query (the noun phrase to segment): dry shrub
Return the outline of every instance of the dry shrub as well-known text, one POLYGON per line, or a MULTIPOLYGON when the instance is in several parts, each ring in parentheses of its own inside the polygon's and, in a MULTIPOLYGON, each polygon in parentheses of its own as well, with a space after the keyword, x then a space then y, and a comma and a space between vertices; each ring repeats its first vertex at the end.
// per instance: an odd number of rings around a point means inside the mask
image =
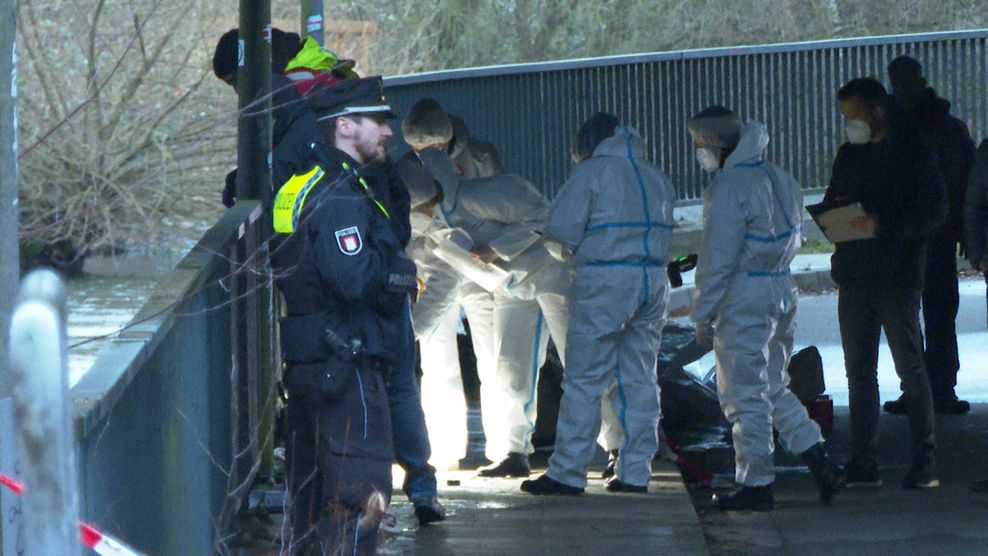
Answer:
POLYGON ((235 134, 235 97, 211 75, 210 59, 216 36, 217 6, 198 0, 21 0, 19 15, 19 128, 21 149, 20 214, 22 243, 31 251, 44 244, 70 244, 84 251, 105 247, 119 248, 140 239, 153 241, 162 221, 178 224, 193 216, 208 221, 215 215, 224 162, 232 160, 235 134))

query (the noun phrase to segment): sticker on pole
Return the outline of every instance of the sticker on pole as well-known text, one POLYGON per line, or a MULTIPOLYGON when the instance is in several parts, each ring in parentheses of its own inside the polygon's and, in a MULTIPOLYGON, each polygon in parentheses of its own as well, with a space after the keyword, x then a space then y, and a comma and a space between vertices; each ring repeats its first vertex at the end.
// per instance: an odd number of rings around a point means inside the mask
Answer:
POLYGON ((335 231, 335 235, 338 246, 340 250, 344 255, 353 256, 359 253, 362 249, 362 241, 358 227, 349 227, 335 231))
POLYGON ((310 15, 306 21, 306 28, 308 33, 314 33, 320 31, 323 27, 323 23, 324 21, 322 15, 310 15))
POLYGON ((262 31, 262 37, 267 43, 271 44, 272 40, 272 36, 271 25, 269 24, 264 27, 262 31))
POLYGON ((243 38, 238 41, 238 51, 237 55, 238 67, 242 67, 245 66, 245 57, 244 52, 245 48, 245 44, 243 38))

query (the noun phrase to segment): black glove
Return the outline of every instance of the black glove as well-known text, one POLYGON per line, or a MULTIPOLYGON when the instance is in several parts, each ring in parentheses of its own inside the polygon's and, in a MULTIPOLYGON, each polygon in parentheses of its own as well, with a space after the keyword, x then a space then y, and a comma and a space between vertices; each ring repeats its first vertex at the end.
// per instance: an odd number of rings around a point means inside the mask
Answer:
POLYGON ((237 172, 237 168, 235 168, 226 175, 224 188, 222 192, 222 202, 225 207, 230 208, 235 204, 237 172))

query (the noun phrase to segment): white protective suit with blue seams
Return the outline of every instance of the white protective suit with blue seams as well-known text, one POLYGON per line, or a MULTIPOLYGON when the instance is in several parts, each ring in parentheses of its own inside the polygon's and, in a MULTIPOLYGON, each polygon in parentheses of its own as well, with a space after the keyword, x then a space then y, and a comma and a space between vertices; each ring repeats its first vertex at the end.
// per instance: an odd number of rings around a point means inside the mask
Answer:
POLYGON ((565 296, 568 292, 570 280, 566 267, 552 258, 543 246, 541 235, 549 204, 534 187, 521 177, 506 174, 487 178, 464 179, 447 154, 431 147, 419 153, 422 163, 442 187, 444 199, 440 206, 439 220, 449 228, 460 228, 467 232, 476 244, 489 246, 499 257, 501 265, 512 274, 512 280, 494 292, 493 319, 496 378, 500 399, 489 404, 487 397, 483 400, 485 432, 488 440, 487 455, 496 462, 510 452, 528 454, 534 451, 530 440, 535 426, 538 372, 544 362, 550 333, 563 358, 568 317, 565 296))
POLYGON ((714 326, 713 344, 716 357, 718 394, 723 412, 732 425, 736 462, 736 483, 746 486, 763 486, 773 483, 773 427, 779 431, 781 441, 791 453, 800 454, 823 440, 818 425, 808 418, 805 408, 788 389, 789 377, 786 369, 792 349, 798 291, 788 269, 801 244, 802 198, 799 185, 791 175, 762 157, 769 138, 764 124, 748 121, 739 142, 704 192, 704 224, 703 249, 698 266, 691 318, 699 328, 714 326))
POLYGON ((555 199, 545 230, 548 239, 560 243, 571 256, 575 277, 569 301, 570 318, 564 391, 557 424, 556 448, 546 473, 550 478, 573 487, 586 487, 588 468, 594 452, 594 440, 600 430, 602 397, 605 432, 600 436, 605 448, 621 450, 615 468, 616 477, 626 485, 645 486, 651 475, 651 462, 658 448, 659 394, 656 372, 656 362, 669 294, 666 266, 671 238, 675 191, 665 173, 644 159, 644 142, 633 129, 618 126, 614 135, 600 143, 588 159, 580 163, 555 199))

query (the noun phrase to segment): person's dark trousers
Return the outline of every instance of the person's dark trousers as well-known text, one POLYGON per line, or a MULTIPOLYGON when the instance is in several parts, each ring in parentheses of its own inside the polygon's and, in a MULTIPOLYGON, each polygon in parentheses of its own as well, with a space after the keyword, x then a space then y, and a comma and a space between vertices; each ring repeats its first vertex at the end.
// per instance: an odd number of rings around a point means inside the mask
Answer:
POLYGON ((292 388, 293 373, 304 372, 303 368, 287 369, 284 378, 290 397, 285 411, 286 439, 286 479, 291 494, 288 507, 292 533, 288 543, 291 548, 298 548, 293 553, 304 554, 308 551, 315 551, 319 543, 319 527, 324 515, 322 500, 323 476, 317 464, 320 449, 318 419, 319 401, 303 386, 292 388))
POLYGON ((353 374, 338 397, 331 400, 322 395, 319 382, 329 362, 289 366, 283 381, 290 397, 286 409, 287 428, 286 455, 291 537, 285 539, 284 552, 293 556, 312 556, 322 554, 357 554, 362 556, 375 554, 378 525, 373 519, 361 526, 360 522, 369 499, 376 490, 387 500, 391 497, 392 434, 384 372, 364 364, 353 374))
POLYGON ((922 297, 922 307, 925 329, 925 344, 924 359, 933 396, 940 399, 953 399, 959 365, 956 331, 956 321, 959 305, 958 283, 956 258, 957 242, 941 234, 935 234, 930 237, 924 287, 922 297))
POLYGON ((415 375, 415 346, 410 317, 410 305, 406 303, 400 316, 401 322, 399 353, 399 362, 391 374, 387 387, 391 412, 395 457, 405 472, 403 490, 410 500, 437 495, 437 482, 434 468, 427 462, 431 456, 431 448, 422 407, 420 394, 415 375))
POLYGON ((919 323, 919 309, 921 294, 920 289, 872 289, 839 287, 838 315, 848 380, 853 457, 875 459, 877 454, 879 411, 877 369, 881 330, 884 328, 907 403, 909 424, 911 428, 914 456, 918 459, 932 460, 935 448, 932 399, 929 381, 923 362, 923 341, 919 323))

